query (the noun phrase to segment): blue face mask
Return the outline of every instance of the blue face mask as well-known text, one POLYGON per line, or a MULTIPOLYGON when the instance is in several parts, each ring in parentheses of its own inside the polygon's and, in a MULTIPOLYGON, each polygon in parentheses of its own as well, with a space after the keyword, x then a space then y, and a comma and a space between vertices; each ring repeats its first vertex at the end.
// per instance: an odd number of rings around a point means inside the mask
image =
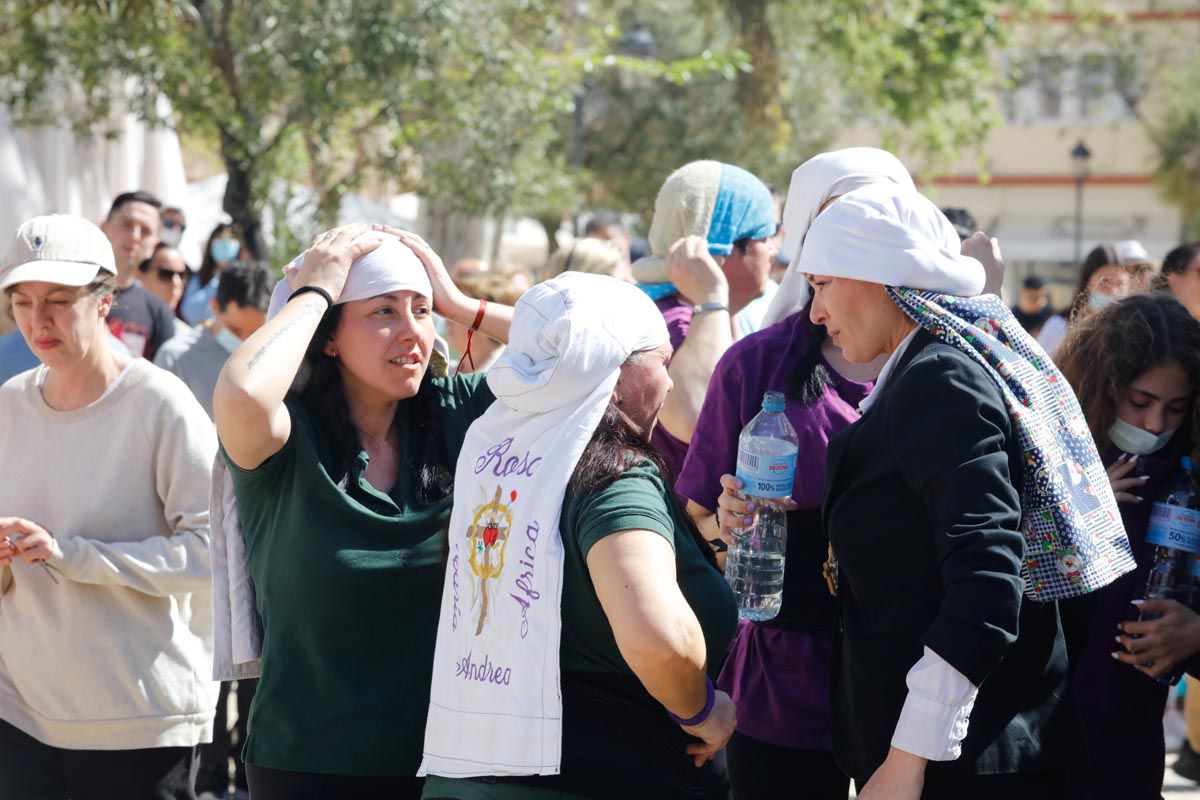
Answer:
POLYGON ((210 245, 210 254, 215 261, 225 263, 230 262, 237 258, 240 251, 240 243, 237 239, 224 238, 214 240, 210 245))
POLYGON ((243 342, 243 340, 239 338, 223 326, 214 336, 217 343, 230 354, 234 353, 243 342))

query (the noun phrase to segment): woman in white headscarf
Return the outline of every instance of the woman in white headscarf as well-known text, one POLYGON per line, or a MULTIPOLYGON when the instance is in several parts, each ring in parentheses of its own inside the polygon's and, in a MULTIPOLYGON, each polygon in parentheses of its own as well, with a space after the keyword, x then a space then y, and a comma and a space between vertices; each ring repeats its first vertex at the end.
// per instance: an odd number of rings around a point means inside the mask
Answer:
MULTIPOLYGON (((418 797, 423 783, 415 777, 422 749, 437 614, 454 465, 467 428, 494 400, 480 374, 443 378, 446 350, 433 331, 433 311, 505 342, 512 309, 468 298, 455 288, 436 254, 414 234, 369 233, 365 226, 348 226, 322 233, 277 288, 269 320, 229 357, 214 392, 214 417, 234 491, 261 630, 260 680, 251 711, 244 753, 251 792, 257 800, 314 797, 418 797)), ((218 592, 218 641, 229 611, 218 592)), ((244 577, 230 576, 233 586, 244 585, 244 577)))
POLYGON ((652 301, 636 287, 605 276, 565 273, 528 291, 517 304, 509 346, 487 376, 498 401, 469 430, 458 465, 424 761, 425 798, 515 798, 710 797, 712 774, 706 763, 725 744, 735 725, 733 704, 711 680, 734 630, 737 609, 708 549, 676 501, 649 438, 671 384, 667 369, 671 354, 666 325, 652 301))
POLYGON ((739 433, 758 411, 765 391, 778 391, 786 396, 785 413, 800 436, 801 446, 792 497, 797 505, 789 511, 784 596, 781 613, 767 624, 742 621, 717 683, 739 707, 739 728, 727 748, 731 785, 738 800, 776 797, 780 785, 799 770, 805 775, 805 796, 817 800, 845 800, 849 781, 833 759, 830 742, 830 698, 835 607, 819 572, 826 555, 826 539, 819 522, 828 440, 858 417, 856 406, 869 392, 883 360, 859 366, 846 361, 821 326, 812 323, 805 312, 810 299, 807 282, 795 265, 806 232, 821 209, 851 190, 880 182, 913 187, 907 170, 895 156, 879 149, 858 147, 817 155, 794 170, 783 214, 785 249, 796 256, 768 313, 769 326, 734 343, 716 366, 676 488, 704 535, 721 551, 715 516, 724 475, 734 472, 739 433))
POLYGON ((833 712, 833 747, 840 765, 857 781, 864 800, 1061 797, 1076 724, 1067 700, 1067 655, 1056 602, 1105 586, 1134 566, 1108 479, 1071 388, 996 296, 976 296, 986 280, 981 263, 959 254, 959 238, 934 204, 904 187, 877 185, 846 194, 812 223, 799 264, 815 290, 811 313, 853 363, 888 357, 871 395, 861 405, 863 417, 831 441, 823 516, 832 549, 829 571, 841 602, 842 634, 833 712))

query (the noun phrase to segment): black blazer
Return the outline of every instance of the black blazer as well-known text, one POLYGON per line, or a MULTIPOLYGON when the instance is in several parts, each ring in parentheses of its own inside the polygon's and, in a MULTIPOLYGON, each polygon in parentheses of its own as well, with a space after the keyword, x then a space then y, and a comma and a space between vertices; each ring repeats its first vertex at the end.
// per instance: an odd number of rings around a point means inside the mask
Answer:
POLYGON ((929 763, 928 776, 1039 772, 1064 766, 1076 720, 1067 700, 1067 660, 1057 606, 1025 599, 1020 571, 1025 548, 1020 523, 1021 453, 998 386, 982 366, 921 330, 914 338, 865 416, 830 441, 824 515, 825 528, 840 564, 841 633, 834 663, 833 750, 840 766, 856 780, 866 781, 885 758, 907 693, 906 676, 928 646, 980 688, 959 760, 929 763))

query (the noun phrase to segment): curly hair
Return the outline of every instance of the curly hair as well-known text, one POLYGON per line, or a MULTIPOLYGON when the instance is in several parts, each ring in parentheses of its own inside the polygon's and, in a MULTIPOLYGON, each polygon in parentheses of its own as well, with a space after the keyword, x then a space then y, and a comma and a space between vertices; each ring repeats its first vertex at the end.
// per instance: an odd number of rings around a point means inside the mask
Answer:
MULTIPOLYGON (((1152 368, 1174 363, 1179 364, 1188 374, 1194 395, 1200 384, 1200 325, 1177 300, 1165 294, 1144 294, 1126 297, 1077 321, 1056 355, 1056 364, 1075 391, 1089 428, 1101 449, 1109 445, 1108 431, 1115 420, 1118 403, 1129 384, 1152 368)), ((1192 436, 1199 430, 1196 424, 1197 403, 1193 402, 1193 412, 1186 426, 1192 436)))

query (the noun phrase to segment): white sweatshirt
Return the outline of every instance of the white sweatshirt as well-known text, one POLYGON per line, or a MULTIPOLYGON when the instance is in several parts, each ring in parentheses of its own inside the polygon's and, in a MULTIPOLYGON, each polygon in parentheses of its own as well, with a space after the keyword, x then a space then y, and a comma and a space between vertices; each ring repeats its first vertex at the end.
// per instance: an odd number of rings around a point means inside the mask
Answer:
POLYGON ((55 584, 42 568, 18 561, 0 571, 0 718, 42 742, 66 749, 120 750, 193 745, 210 740, 218 685, 212 681, 212 626, 208 504, 210 470, 217 448, 214 426, 186 386, 174 376, 140 359, 133 361, 101 399, 77 411, 57 412, 45 404, 38 384, 42 366, 14 377, 0 388, 0 517, 19 516, 51 531, 61 552, 50 560, 60 584, 55 584))

